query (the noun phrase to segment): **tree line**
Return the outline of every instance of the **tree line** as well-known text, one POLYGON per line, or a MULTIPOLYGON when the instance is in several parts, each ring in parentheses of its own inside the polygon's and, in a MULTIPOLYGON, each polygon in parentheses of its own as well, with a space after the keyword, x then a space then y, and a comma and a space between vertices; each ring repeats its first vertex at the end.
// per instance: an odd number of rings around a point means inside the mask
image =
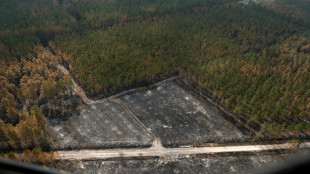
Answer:
POLYGON ((134 87, 139 82, 143 80, 150 84, 157 79, 161 79, 170 74, 178 72, 188 77, 192 81, 209 90, 222 99, 223 104, 230 107, 234 112, 250 115, 249 120, 257 120, 262 123, 261 134, 268 134, 275 130, 282 132, 286 130, 293 132, 308 130, 310 126, 307 122, 309 118, 309 66, 309 39, 304 35, 309 31, 305 28, 300 30, 300 25, 291 21, 285 16, 258 5, 247 6, 240 4, 220 6, 208 9, 197 9, 191 12, 181 12, 176 15, 170 14, 154 19, 147 19, 124 25, 117 25, 104 30, 92 30, 82 33, 71 33, 57 36, 53 41, 55 50, 57 54, 63 55, 68 63, 76 79, 88 92, 89 96, 103 96, 120 90, 134 87))
POLYGON ((36 46, 33 51, 35 54, 30 57, 24 57, 19 60, 18 59, 9 61, 0 60, 0 125, 0 141, 1 149, 15 149, 40 148, 47 149, 50 147, 51 143, 46 131, 46 118, 59 117, 64 116, 73 110, 77 105, 73 95, 72 86, 72 82, 70 77, 62 74, 57 68, 57 64, 60 59, 47 52, 42 46, 36 46))
POLYGON ((101 97, 133 87, 149 84, 171 75, 179 73, 187 77, 190 82, 210 91, 221 99, 223 104, 236 113, 249 115, 248 123, 255 119, 262 123, 261 135, 279 136, 288 132, 298 133, 309 130, 310 100, 309 83, 309 58, 310 46, 307 19, 302 20, 271 10, 270 6, 253 5, 249 6, 238 3, 234 0, 168 0, 164 1, 142 0, 89 1, 79 0, 52 1, 48 0, 5 0, 0 2, 0 84, 0 145, 15 149, 22 149, 38 147, 47 149, 51 143, 46 131, 46 118, 61 117, 71 112, 77 104, 72 93, 70 77, 61 74, 57 69, 57 63, 63 63, 61 59, 46 52, 41 45, 51 40, 50 44, 68 65, 74 77, 90 96, 101 97))

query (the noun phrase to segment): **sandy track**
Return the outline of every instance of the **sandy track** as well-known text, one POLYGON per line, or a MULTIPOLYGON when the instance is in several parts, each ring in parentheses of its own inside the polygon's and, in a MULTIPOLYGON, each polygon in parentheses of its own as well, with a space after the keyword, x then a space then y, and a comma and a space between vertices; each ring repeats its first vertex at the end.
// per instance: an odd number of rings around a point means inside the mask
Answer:
MULTIPOLYGON (((118 149, 96 150, 89 150, 67 151, 58 151, 59 157, 64 160, 89 160, 106 159, 113 158, 136 157, 170 157, 182 155, 208 154, 241 152, 257 152, 266 151, 283 150, 287 150, 297 148, 297 146, 293 144, 287 143, 282 144, 260 145, 242 145, 228 146, 206 147, 199 147, 177 148, 164 148, 160 143, 159 139, 155 139, 151 148, 143 149, 118 149)), ((299 148, 310 148, 310 143, 301 143, 299 148)))
MULTIPOLYGON (((97 100, 92 100, 87 97, 83 89, 79 86, 77 84, 73 79, 72 77, 73 87, 73 89, 76 94, 80 96, 84 103, 88 104, 89 105, 102 103, 106 101, 107 101, 107 99, 97 100)), ((69 71, 63 66, 59 64, 57 65, 58 69, 60 69, 63 74, 68 75, 69 75, 69 71)))
MULTIPOLYGON (((83 101, 84 102, 88 105, 91 105, 103 103, 107 101, 111 101, 116 103, 123 107, 129 115, 130 115, 145 129, 148 134, 154 138, 155 138, 155 135, 150 131, 147 128, 130 110, 127 105, 120 100, 115 97, 117 97, 125 94, 131 92, 133 92, 140 89, 138 88, 131 89, 115 95, 111 96, 110 97, 98 100, 92 100, 87 97, 83 89, 79 86, 77 84, 72 78, 73 85, 73 89, 76 94, 80 96, 83 101)), ((63 74, 67 75, 69 74, 69 71, 62 65, 58 64, 58 69, 60 69, 63 74)), ((155 84, 155 85, 159 85, 168 81, 173 80, 178 77, 171 77, 173 78, 166 79, 155 84)))
MULTIPOLYGON (((84 103, 88 104, 89 105, 104 103, 106 101, 111 99, 115 99, 115 98, 128 93, 140 90, 141 89, 140 87, 131 89, 129 90, 124 91, 106 98, 97 100, 92 100, 87 97, 83 89, 79 86, 78 85, 72 78, 73 85, 73 89, 76 94, 80 96, 84 103)), ((170 81, 174 80, 179 77, 177 76, 176 76, 166 79, 154 84, 155 86, 170 81)), ((69 72, 63 65, 59 64, 57 66, 59 70, 66 75, 69 75, 69 72)))
MULTIPOLYGON (((137 148, 133 149, 118 149, 96 150, 88 150, 66 151, 58 151, 59 157, 64 160, 87 160, 106 159, 113 158, 136 157, 146 156, 149 157, 156 157, 160 156, 164 157, 169 156, 190 155, 201 154, 213 154, 217 153, 238 152, 256 152, 263 151, 282 150, 286 150, 296 148, 296 146, 287 143, 283 144, 259 145, 247 145, 229 146, 207 147, 202 147, 170 148, 164 148, 161 144, 160 140, 156 138, 151 148, 147 148, 141 149, 137 148)), ((87 97, 83 89, 72 79, 74 92, 81 97, 84 102, 89 105, 103 103, 107 101, 112 101, 117 103, 120 105, 143 126, 144 130, 145 128, 150 136, 155 137, 153 133, 149 131, 147 129, 136 117, 123 102, 116 98, 127 93, 133 92, 141 89, 140 88, 136 88, 128 90, 118 94, 99 100, 92 100, 87 97)), ((65 74, 69 74, 69 72, 63 65, 58 65, 58 68, 65 74)), ((164 80, 153 85, 159 85, 168 81, 178 78, 177 76, 164 80)), ((299 148, 310 148, 310 142, 300 144, 299 148)))

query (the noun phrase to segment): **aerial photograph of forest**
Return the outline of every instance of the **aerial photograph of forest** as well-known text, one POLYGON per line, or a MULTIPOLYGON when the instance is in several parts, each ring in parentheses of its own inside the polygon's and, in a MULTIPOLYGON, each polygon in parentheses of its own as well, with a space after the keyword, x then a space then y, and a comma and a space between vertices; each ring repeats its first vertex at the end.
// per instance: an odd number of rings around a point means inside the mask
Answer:
POLYGON ((305 167, 298 164, 299 168, 294 165, 310 156, 310 0, 0 0, 0 173, 139 173, 285 173, 291 170, 295 173, 305 167))

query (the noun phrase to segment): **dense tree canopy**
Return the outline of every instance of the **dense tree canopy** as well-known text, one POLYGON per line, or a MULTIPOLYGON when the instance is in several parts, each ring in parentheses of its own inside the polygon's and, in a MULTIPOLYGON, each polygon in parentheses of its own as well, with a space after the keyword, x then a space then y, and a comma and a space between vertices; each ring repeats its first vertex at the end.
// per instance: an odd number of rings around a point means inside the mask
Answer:
POLYGON ((305 36, 308 31, 301 23, 289 21, 293 19, 257 5, 247 6, 239 4, 214 7, 209 9, 202 8, 191 11, 177 13, 130 23, 124 23, 102 30, 92 30, 81 33, 71 33, 57 36, 54 42, 54 47, 57 53, 64 56, 69 64, 70 68, 81 85, 93 96, 112 93, 125 88, 131 88, 143 81, 149 83, 173 73, 180 72, 192 81, 209 90, 222 99, 223 104, 233 109, 235 113, 250 115, 250 118, 265 123, 261 131, 273 131, 273 128, 280 130, 288 129, 292 131, 308 128, 309 110, 309 39, 305 36))
POLYGON ((79 84, 86 90, 88 95, 94 97, 103 97, 126 89, 149 84, 178 73, 186 77, 191 84, 209 92, 221 99, 221 103, 237 114, 246 115, 248 123, 254 120, 262 123, 260 135, 280 136, 288 132, 298 133, 309 130, 310 102, 310 8, 307 0, 284 0, 271 3, 245 5, 234 0, 92 0, 1 0, 0 6, 0 142, 8 142, 9 146, 16 149, 37 147, 46 148, 50 142, 45 131, 45 118, 61 116, 75 109, 70 78, 57 70, 57 62, 66 64, 79 84), (48 42, 57 55, 48 54, 44 49, 48 42))
POLYGON ((7 142, 10 148, 17 149, 21 149, 38 147, 43 148, 48 148, 50 144, 49 139, 46 133, 46 117, 59 117, 64 115, 70 110, 74 109, 74 101, 72 97, 70 97, 68 102, 68 96, 72 96, 71 79, 58 71, 57 66, 59 59, 51 54, 46 52, 42 46, 37 46, 33 51, 37 57, 24 57, 19 61, 14 59, 7 62, 3 60, 0 60, 0 99, 0 144, 7 142))

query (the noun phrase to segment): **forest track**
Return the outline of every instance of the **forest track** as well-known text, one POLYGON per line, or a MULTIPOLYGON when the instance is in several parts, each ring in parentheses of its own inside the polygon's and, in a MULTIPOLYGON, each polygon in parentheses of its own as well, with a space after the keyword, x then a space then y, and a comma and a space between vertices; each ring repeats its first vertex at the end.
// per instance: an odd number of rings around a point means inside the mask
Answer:
MULTIPOLYGON (((255 145, 243 144, 245 145, 237 145, 209 147, 191 147, 169 148, 164 148, 160 142, 159 138, 155 138, 155 136, 131 111, 126 104, 116 97, 118 97, 128 93, 138 91, 146 88, 137 88, 131 89, 115 95, 103 99, 97 100, 92 100, 87 97, 84 91, 72 78, 74 92, 79 95, 85 104, 90 105, 98 104, 103 103, 107 101, 111 101, 116 103, 123 107, 146 131, 148 134, 154 138, 153 146, 149 148, 127 148, 117 149, 81 150, 62 151, 58 151, 59 159, 66 160, 87 160, 108 159, 115 158, 148 157, 176 157, 182 155, 212 154, 229 153, 256 152, 268 151, 285 150, 291 150, 301 148, 310 148, 310 142, 302 143, 298 146, 292 143, 277 144, 255 145)), ((175 76, 154 84, 151 86, 156 86, 176 79, 180 76, 175 76)), ((69 71, 63 66, 59 64, 58 67, 63 74, 69 75, 69 71)))
MULTIPOLYGON (((88 105, 99 104, 99 103, 103 103, 108 100, 106 99, 96 100, 92 100, 87 97, 83 89, 75 82, 73 78, 72 79, 74 93, 81 97, 82 101, 88 105)), ((59 70, 60 69, 62 73, 66 75, 70 75, 69 71, 62 65, 58 64, 57 66, 59 70)))
POLYGON ((89 150, 67 151, 58 151, 59 158, 63 160, 95 160, 102 159, 121 158, 144 157, 177 157, 181 155, 211 154, 230 153, 255 152, 271 151, 288 150, 295 150, 299 148, 302 149, 306 148, 310 148, 310 142, 301 143, 299 146, 293 143, 276 144, 258 145, 238 145, 210 147, 198 147, 176 148, 164 148, 160 143, 160 139, 155 139, 152 147, 148 148, 141 149, 135 148, 137 149, 116 149, 94 150, 89 150))
MULTIPOLYGON (((146 131, 148 135, 154 138, 155 138, 155 135, 138 119, 132 112, 126 104, 116 97, 118 97, 122 95, 140 90, 141 90, 141 87, 128 90, 122 92, 103 99, 96 100, 92 100, 87 97, 84 90, 75 82, 73 78, 72 79, 74 93, 81 97, 82 101, 88 105, 100 104, 105 102, 107 101, 111 101, 116 103, 123 107, 129 115, 133 117, 134 120, 146 131)), ((169 81, 175 80, 179 76, 175 76, 167 79, 165 79, 153 85, 156 86, 160 85, 169 81)), ((69 71, 63 66, 63 65, 59 64, 57 66, 61 71, 62 73, 66 75, 70 75, 69 71)))
MULTIPOLYGON (((145 88, 139 87, 135 88, 124 91, 114 95, 110 96, 109 97, 97 100, 93 100, 88 98, 84 90, 75 82, 73 78, 72 79, 73 85, 73 89, 76 95, 80 96, 84 103, 85 103, 88 105, 98 104, 103 103, 107 101, 115 101, 116 98, 123 95, 133 92, 138 91, 143 89, 145 88)), ((180 77, 178 76, 174 76, 169 78, 168 78, 154 84, 153 85, 153 86, 157 86, 167 82, 172 81, 180 77)), ((59 64, 57 66, 60 71, 64 74, 66 75, 70 75, 69 71, 63 66, 63 65, 59 64)))

